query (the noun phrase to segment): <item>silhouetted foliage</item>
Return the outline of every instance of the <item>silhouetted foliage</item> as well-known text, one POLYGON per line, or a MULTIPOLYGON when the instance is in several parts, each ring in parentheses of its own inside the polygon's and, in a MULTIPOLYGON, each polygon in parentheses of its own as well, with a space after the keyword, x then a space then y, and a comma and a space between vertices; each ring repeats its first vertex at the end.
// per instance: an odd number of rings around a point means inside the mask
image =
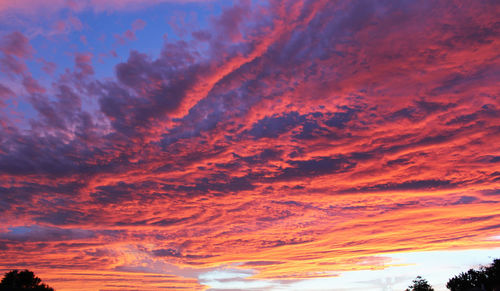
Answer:
POLYGON ((33 272, 28 270, 20 271, 14 270, 5 274, 0 284, 0 291, 54 291, 54 289, 45 284, 41 283, 41 279, 35 276, 33 272))
POLYGON ((412 282, 414 283, 408 287, 405 291, 434 291, 434 290, 430 284, 424 279, 421 276, 417 276, 412 282))
POLYGON ((500 259, 495 259, 491 265, 487 267, 482 267, 478 270, 470 269, 469 271, 461 273, 458 275, 450 279, 449 280, 446 286, 449 290, 454 291, 471 291, 475 290, 486 291, 500 291, 500 259))

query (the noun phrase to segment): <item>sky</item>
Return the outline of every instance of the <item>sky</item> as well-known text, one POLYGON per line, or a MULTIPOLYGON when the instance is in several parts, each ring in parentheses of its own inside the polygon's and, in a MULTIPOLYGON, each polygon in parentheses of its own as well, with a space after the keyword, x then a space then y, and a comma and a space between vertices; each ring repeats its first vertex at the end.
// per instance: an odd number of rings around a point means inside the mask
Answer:
POLYGON ((57 290, 403 290, 419 274, 440 291, 444 291, 447 280, 458 273, 487 264, 500 257, 500 94, 500 6, 497 1, 384 1, 270 0, 266 1, 170 0, 0 0, 0 272, 28 268, 57 290))

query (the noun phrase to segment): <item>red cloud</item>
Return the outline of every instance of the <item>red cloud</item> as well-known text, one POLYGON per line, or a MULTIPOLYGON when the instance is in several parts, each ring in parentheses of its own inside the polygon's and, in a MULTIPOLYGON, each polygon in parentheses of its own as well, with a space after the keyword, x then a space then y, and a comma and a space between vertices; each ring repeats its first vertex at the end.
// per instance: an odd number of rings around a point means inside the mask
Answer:
MULTIPOLYGON (((46 92, 35 86, 37 80, 24 78, 25 88, 32 93, 31 105, 37 114, 25 129, 8 118, 0 126, 0 208, 6 221, 0 236, 0 246, 6 255, 0 266, 19 266, 26 262, 40 268, 62 288, 75 289, 75 281, 57 281, 63 269, 70 269, 72 276, 87 274, 97 289, 108 283, 120 290, 120 279, 133 288, 145 282, 151 287, 174 286, 203 289, 193 278, 213 268, 230 266, 255 269, 254 279, 303 279, 333 276, 342 271, 384 268, 385 260, 372 257, 394 252, 499 246, 489 238, 498 234, 500 213, 499 133, 500 107, 497 79, 499 29, 493 7, 479 1, 463 7, 433 1, 396 3, 271 1, 265 8, 248 4, 225 10, 206 32, 192 31, 197 41, 182 40, 166 43, 157 59, 136 51, 115 67, 115 78, 92 78, 91 53, 75 54, 75 71, 69 70, 46 92), (158 275, 157 286, 150 274, 170 272, 171 276, 158 275), (85 270, 100 270, 103 276, 85 270), (205 49, 200 54, 200 39, 205 49)), ((16 60, 30 54, 3 53, 16 60)), ((136 30, 145 26, 140 20, 131 26, 136 30)))

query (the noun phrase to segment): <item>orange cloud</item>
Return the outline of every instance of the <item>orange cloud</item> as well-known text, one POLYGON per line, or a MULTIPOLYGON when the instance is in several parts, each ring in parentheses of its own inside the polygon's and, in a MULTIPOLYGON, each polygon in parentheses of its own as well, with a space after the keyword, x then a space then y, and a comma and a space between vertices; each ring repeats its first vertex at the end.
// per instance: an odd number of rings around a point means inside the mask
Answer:
MULTIPOLYGON (((127 287, 204 289, 199 276, 215 270, 242 271, 250 280, 297 280, 338 276, 345 271, 382 269, 393 263, 387 258, 390 253, 497 247, 500 222, 499 179, 500 105, 497 86, 499 33, 494 7, 479 2, 462 7, 446 2, 388 3, 274 1, 259 7, 245 1, 216 18, 201 48, 199 39, 167 42, 157 59, 137 51, 115 67, 116 77, 95 80, 90 53, 75 54, 75 70, 67 70, 49 91, 37 85, 36 79, 24 79, 29 102, 37 114, 28 129, 19 127, 14 120, 2 120, 0 146, 0 208, 6 221, 0 228, 1 267, 5 269, 30 267, 60 290, 76 290, 83 277, 88 278, 89 288, 116 290, 127 287), (235 27, 229 27, 237 17, 243 17, 235 27)), ((100 2, 100 10, 112 2, 100 2)), ((150 27, 137 22, 137 29, 150 27)))

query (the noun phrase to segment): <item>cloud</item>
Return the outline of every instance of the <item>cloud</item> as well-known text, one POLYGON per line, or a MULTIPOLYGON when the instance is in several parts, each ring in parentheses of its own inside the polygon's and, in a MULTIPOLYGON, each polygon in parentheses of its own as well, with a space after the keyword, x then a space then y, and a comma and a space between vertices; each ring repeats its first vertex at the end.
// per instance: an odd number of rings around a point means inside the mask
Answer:
POLYGON ((141 19, 136 19, 132 24, 130 29, 126 30, 123 34, 124 35, 115 35, 115 37, 119 43, 123 45, 124 44, 128 41, 133 41, 137 39, 136 36, 136 32, 142 30, 143 30, 146 25, 145 21, 141 19))
POLYGON ((44 93, 46 92, 45 88, 44 88, 34 79, 30 76, 24 76, 22 84, 23 82, 24 87, 29 94, 44 93))
MULTIPOLYGON (((340 272, 386 268, 382 253, 492 246, 491 237, 497 235, 500 180, 498 170, 499 107, 497 79, 498 26, 491 2, 474 2, 458 8, 455 4, 430 1, 419 2, 307 1, 270 1, 263 4, 247 0, 209 16, 206 27, 185 27, 187 33, 165 42, 154 56, 137 48, 113 67, 114 75, 104 77, 98 59, 100 47, 88 45, 88 52, 76 46, 60 75, 39 75, 29 62, 35 53, 47 49, 18 31, 5 34, 0 43, 3 78, 0 93, 6 114, 0 123, 0 208, 5 219, 0 235, 0 247, 13 261, 0 260, 0 266, 28 264, 47 267, 59 279, 58 267, 79 274, 86 270, 101 270, 114 281, 104 286, 105 277, 87 273, 95 289, 117 287, 130 276, 134 288, 147 281, 155 287, 176 286, 202 289, 194 274, 213 268, 237 270, 243 279, 200 276, 202 282, 244 284, 249 282, 278 287, 283 281, 337 276, 340 272)), ((110 11, 125 9, 135 21, 123 29, 131 40, 141 28, 145 35, 157 28, 134 13, 139 1, 58 2, 46 9, 110 11)), ((35 2, 20 1, 2 6, 4 10, 35 9, 35 2)), ((55 74, 54 64, 36 59, 43 71, 55 74)))
POLYGON ((10 55, 3 56, 5 57, 0 58, 0 63, 2 64, 2 68, 1 70, 2 72, 7 74, 8 75, 24 75, 27 71, 27 67, 24 62, 10 55))
POLYGON ((42 69, 44 72, 50 75, 52 75, 55 71, 57 68, 57 64, 53 62, 47 61, 43 59, 40 59, 41 63, 43 64, 42 69))
POLYGON ((68 240, 81 239, 85 239, 90 238, 94 236, 93 232, 87 230, 75 229, 65 229, 53 227, 43 227, 35 225, 30 226, 11 227, 8 232, 4 233, 0 233, 0 239, 12 241, 24 242, 27 241, 31 242, 56 241, 68 240))
POLYGON ((89 76, 94 74, 94 70, 91 63, 92 59, 92 54, 88 53, 77 53, 74 58, 75 62, 75 66, 77 71, 77 77, 82 78, 89 76))
POLYGON ((28 38, 18 31, 14 31, 5 35, 0 43, 0 49, 5 55, 14 56, 21 58, 26 58, 31 56, 34 50, 29 41, 28 38))
POLYGON ((0 105, 5 105, 3 100, 7 100, 10 96, 11 98, 15 96, 14 92, 6 86, 5 86, 0 83, 0 105))
POLYGON ((284 179, 292 179, 302 177, 312 177, 348 171, 355 167, 356 163, 352 162, 347 159, 343 157, 337 157, 333 158, 329 157, 319 157, 313 159, 304 161, 300 160, 293 160, 287 162, 293 167, 288 167, 283 169, 275 178, 279 180, 284 179))
POLYGON ((34 50, 30 43, 28 38, 25 35, 18 31, 14 31, 4 35, 0 41, 0 50, 3 54, 3 57, 0 58, 0 63, 2 64, 2 68, 0 71, 9 75, 24 75, 27 71, 27 67, 24 60, 29 58, 33 55, 34 50))
POLYGON ((93 0, 75 1, 57 0, 51 2, 51 5, 42 5, 38 0, 23 0, 14 2, 5 0, 0 1, 0 12, 8 12, 12 11, 20 13, 27 13, 31 14, 44 10, 50 11, 68 9, 78 11, 86 9, 91 9, 97 12, 108 11, 132 10, 152 6, 162 2, 169 3, 177 3, 206 2, 210 0, 151 0, 146 2, 138 0, 129 0, 119 1, 115 0, 97 1, 93 0))
POLYGON ((380 184, 369 186, 353 189, 344 190, 341 192, 345 193, 374 192, 397 191, 424 190, 430 191, 445 188, 456 187, 459 185, 454 185, 451 181, 443 180, 436 180, 425 180, 407 181, 400 183, 390 183, 380 184))
POLYGON ((252 128, 249 132, 249 134, 257 138, 264 138, 262 137, 275 138, 281 134, 289 131, 299 124, 306 119, 298 114, 298 112, 292 112, 288 114, 283 116, 278 116, 266 117, 262 119, 256 124, 252 128))
POLYGON ((80 19, 74 16, 69 16, 69 17, 65 19, 57 20, 53 25, 53 29, 51 33, 52 34, 66 34, 72 31, 80 31, 84 28, 84 24, 82 23, 80 19))

